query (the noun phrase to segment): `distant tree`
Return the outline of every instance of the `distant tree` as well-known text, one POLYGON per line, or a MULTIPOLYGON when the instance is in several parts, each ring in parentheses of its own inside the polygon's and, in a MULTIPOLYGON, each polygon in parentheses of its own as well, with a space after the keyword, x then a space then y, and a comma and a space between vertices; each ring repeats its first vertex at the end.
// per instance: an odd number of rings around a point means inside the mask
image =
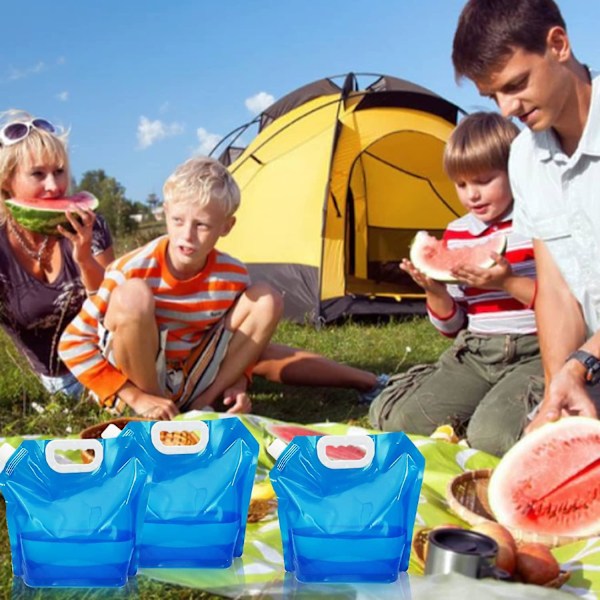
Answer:
POLYGON ((136 229, 138 225, 128 216, 136 212, 135 205, 125 197, 125 188, 113 177, 107 175, 103 169, 86 171, 79 182, 78 189, 87 191, 95 195, 99 201, 99 211, 107 221, 114 236, 119 236, 128 233, 136 229))
POLYGON ((159 206, 162 202, 158 195, 155 193, 150 193, 147 198, 146 200, 146 204, 150 207, 151 210, 153 210, 159 206))
POLYGON ((147 219, 152 215, 150 206, 146 203, 138 201, 133 202, 134 213, 143 214, 147 219))

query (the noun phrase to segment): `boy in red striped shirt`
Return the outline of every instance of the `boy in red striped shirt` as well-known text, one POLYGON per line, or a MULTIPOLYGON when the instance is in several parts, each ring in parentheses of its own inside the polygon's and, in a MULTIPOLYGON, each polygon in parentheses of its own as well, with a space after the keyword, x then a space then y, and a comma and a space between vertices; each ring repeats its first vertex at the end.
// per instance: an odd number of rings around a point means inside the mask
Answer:
POLYGON ((512 228, 513 201, 507 171, 510 144, 519 132, 516 126, 496 113, 474 113, 461 121, 450 137, 444 153, 444 168, 455 184, 460 201, 468 211, 466 215, 450 223, 443 235, 449 247, 468 247, 488 238, 504 235, 508 238, 505 256, 493 254, 495 265, 487 269, 467 264, 457 266, 452 272, 459 284, 447 285, 429 278, 406 259, 400 265, 426 292, 428 315, 434 326, 444 335, 455 338, 455 342, 434 365, 420 365, 392 378, 371 406, 370 417, 373 424, 382 429, 429 435, 440 425, 450 423, 462 430, 473 447, 498 455, 505 453, 521 436, 529 415, 542 398, 543 376, 533 308, 535 292, 535 270, 532 240, 515 233, 512 228))
MULTIPOLYGON (((63 361, 79 380, 96 395, 102 405, 120 411, 126 403, 137 413, 156 419, 169 419, 179 412, 212 404, 256 362, 272 336, 282 312, 282 298, 266 284, 249 285, 248 271, 241 262, 214 248, 219 238, 228 234, 235 223, 234 214, 240 203, 239 188, 225 167, 213 159, 199 157, 188 160, 167 179, 164 189, 167 234, 113 262, 106 270, 105 278, 97 293, 88 298, 79 314, 67 328, 60 340, 59 353, 63 361)), ((248 396, 233 397, 229 412, 249 412, 248 396)))

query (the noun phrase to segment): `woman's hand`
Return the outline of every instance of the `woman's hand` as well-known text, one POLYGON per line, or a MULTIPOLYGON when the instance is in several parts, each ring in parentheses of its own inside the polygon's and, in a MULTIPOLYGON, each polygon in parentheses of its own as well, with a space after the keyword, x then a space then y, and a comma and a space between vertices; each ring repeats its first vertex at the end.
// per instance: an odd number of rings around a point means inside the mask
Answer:
POLYGON ((69 240, 72 245, 72 251, 73 257, 77 264, 81 264, 89 260, 92 256, 93 225, 96 219, 95 213, 91 210, 87 208, 82 208, 75 206, 71 206, 66 212, 67 218, 74 232, 72 232, 61 226, 56 227, 59 233, 69 240))

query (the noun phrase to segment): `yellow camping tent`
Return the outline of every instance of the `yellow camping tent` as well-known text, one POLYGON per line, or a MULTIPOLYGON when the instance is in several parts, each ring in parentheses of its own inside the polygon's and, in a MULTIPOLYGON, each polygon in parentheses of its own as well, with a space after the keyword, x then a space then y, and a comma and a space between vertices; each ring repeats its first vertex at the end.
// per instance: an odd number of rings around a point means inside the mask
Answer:
MULTIPOLYGON (((410 241, 421 228, 439 235, 449 221, 465 212, 442 168, 442 156, 445 143, 457 120, 460 109, 425 88, 389 76, 378 76, 372 84, 360 90, 356 74, 348 74, 340 88, 331 78, 317 81, 287 95, 267 109, 258 119, 260 132, 245 149, 237 148, 233 140, 219 158, 228 165, 243 193, 235 229, 218 246, 247 263, 253 280, 266 280, 284 294, 286 316, 296 320, 329 321, 348 314, 413 312, 422 307, 422 292, 397 265, 408 253, 410 241)), ((246 125, 233 133, 241 135, 246 125)))

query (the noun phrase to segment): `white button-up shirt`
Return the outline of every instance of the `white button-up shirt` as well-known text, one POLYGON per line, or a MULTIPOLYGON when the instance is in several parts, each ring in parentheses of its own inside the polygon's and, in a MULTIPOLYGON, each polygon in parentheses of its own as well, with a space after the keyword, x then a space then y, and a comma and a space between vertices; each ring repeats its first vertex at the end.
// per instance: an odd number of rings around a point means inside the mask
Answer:
POLYGON ((582 137, 574 154, 570 157, 563 152, 553 131, 549 130, 535 133, 528 129, 521 132, 512 145, 509 162, 509 176, 515 200, 514 229, 524 235, 544 241, 569 287, 582 307, 589 335, 600 329, 600 77, 594 73, 592 83, 592 95, 590 111, 582 137))

